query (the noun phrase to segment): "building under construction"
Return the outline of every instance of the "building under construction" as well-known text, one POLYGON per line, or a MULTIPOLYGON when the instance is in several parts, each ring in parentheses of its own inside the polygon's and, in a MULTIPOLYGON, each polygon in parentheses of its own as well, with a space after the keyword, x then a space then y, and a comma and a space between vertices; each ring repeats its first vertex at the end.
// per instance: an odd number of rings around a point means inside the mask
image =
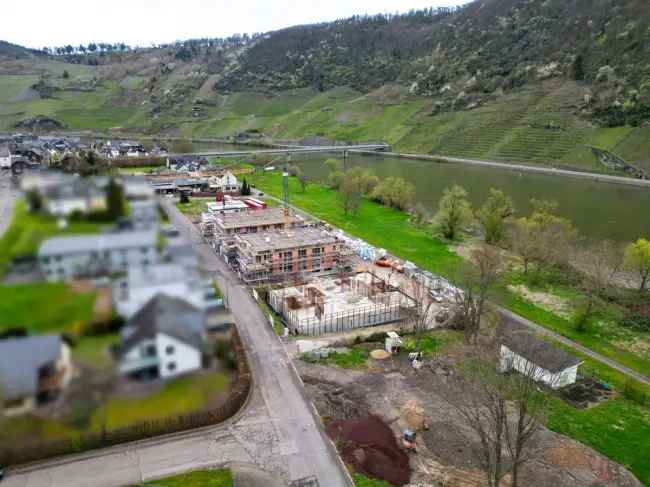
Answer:
POLYGON ((275 282, 291 279, 303 279, 313 274, 349 272, 352 265, 353 252, 346 244, 324 229, 315 227, 297 227, 279 231, 256 233, 240 233, 235 235, 232 245, 235 249, 236 261, 234 265, 238 270, 242 279, 248 283, 275 282))
POLYGON ((323 277, 303 285, 273 290, 269 292, 269 301, 272 308, 283 316, 292 332, 304 335, 317 335, 334 332, 339 332, 367 326, 374 326, 403 320, 415 305, 414 300, 398 289, 388 285, 385 280, 370 272, 364 272, 347 277, 323 277))
POLYGON ((203 212, 199 226, 204 236, 215 250, 223 254, 227 253, 227 247, 232 246, 235 236, 241 234, 256 234, 261 232, 276 231, 293 228, 304 225, 304 220, 296 215, 290 214, 281 208, 268 208, 248 211, 223 214, 219 212, 203 212))

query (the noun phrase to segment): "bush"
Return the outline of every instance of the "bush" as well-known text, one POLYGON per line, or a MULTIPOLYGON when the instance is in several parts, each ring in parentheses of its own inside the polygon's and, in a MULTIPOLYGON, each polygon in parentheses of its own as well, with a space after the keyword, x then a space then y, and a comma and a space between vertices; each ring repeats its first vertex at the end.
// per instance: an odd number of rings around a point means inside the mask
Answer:
POLYGON ((650 397, 637 382, 629 378, 625 383, 623 390, 624 397, 643 406, 644 406, 650 403, 650 397))
POLYGON ((228 370, 237 370, 237 364, 236 355, 230 343, 220 340, 215 343, 214 348, 214 354, 228 370))

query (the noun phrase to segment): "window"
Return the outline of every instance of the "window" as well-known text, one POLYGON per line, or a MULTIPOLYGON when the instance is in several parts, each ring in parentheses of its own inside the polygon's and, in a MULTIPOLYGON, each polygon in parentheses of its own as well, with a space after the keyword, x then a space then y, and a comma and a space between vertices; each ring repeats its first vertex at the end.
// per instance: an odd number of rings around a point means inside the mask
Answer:
POLYGON ((176 363, 174 362, 170 362, 167 364, 167 368, 169 372, 176 370, 176 363))
POLYGON ((322 253, 322 249, 320 248, 313 248, 311 253, 313 254, 311 255, 317 256, 321 254, 322 253))
POLYGON ((142 253, 145 254, 148 252, 148 248, 146 247, 142 247, 141 250, 142 253))
POLYGON ((169 355, 170 355, 174 354, 175 349, 173 345, 168 345, 166 348, 166 354, 169 355))
POLYGON ((289 262, 290 263, 285 263, 283 267, 283 272, 287 273, 288 272, 292 272, 293 270, 293 264, 289 262))
POLYGON ((144 355, 148 357, 155 357, 156 355, 156 346, 152 344, 151 344, 144 347, 144 355))
POLYGON ((283 257, 285 261, 291 261, 293 257, 293 253, 291 252, 284 252, 283 257))
POLYGON ((307 250, 305 249, 299 249, 299 257, 302 258, 306 258, 307 254, 307 250))
POLYGON ((50 258, 48 257, 43 257, 42 259, 42 263, 44 264, 48 264, 50 260, 50 258))

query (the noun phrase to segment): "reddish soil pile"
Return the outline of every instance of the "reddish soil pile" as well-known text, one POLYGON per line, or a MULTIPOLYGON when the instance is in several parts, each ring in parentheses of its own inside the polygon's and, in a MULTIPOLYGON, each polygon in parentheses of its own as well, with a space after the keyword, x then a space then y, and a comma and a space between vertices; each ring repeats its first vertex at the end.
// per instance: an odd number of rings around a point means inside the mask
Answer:
POLYGON ((333 421, 327 427, 328 434, 336 443, 345 462, 354 465, 355 470, 368 476, 384 480, 396 486, 402 486, 409 483, 411 475, 408 455, 400 448, 390 427, 377 416, 369 416, 361 418, 356 418, 345 421, 333 421))

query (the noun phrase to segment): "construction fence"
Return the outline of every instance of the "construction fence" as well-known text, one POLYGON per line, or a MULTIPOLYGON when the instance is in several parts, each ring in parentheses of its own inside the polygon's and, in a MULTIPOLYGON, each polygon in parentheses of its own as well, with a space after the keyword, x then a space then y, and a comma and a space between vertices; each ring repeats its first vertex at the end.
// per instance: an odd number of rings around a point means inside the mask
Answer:
POLYGON ((403 320, 407 313, 405 308, 399 304, 388 305, 379 304, 342 312, 322 315, 318 317, 301 317, 298 310, 289 310, 283 314, 291 332, 302 335, 315 336, 330 333, 343 332, 359 328, 377 326, 403 320))

